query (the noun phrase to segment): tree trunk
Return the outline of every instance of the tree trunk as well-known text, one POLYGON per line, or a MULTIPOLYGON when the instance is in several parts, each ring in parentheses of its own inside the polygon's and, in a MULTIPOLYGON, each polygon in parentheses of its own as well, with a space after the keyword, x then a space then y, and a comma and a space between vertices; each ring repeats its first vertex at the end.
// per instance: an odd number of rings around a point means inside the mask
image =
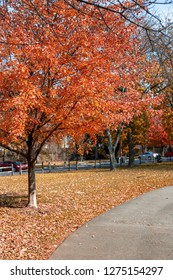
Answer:
POLYGON ((36 190, 36 186, 35 171, 35 164, 37 157, 35 151, 34 153, 33 137, 32 133, 28 135, 28 139, 27 143, 28 147, 28 154, 27 158, 28 164, 28 206, 31 207, 37 208, 36 190))
POLYGON ((116 170, 116 166, 115 161, 116 163, 115 155, 113 151, 111 151, 110 154, 110 169, 111 171, 116 170))
POLYGON ((116 151, 118 145, 120 141, 120 137, 123 129, 123 125, 122 127, 117 129, 115 140, 114 145, 114 150, 116 151))
POLYGON ((127 136, 128 140, 129 152, 129 165, 128 163, 129 167, 133 167, 134 165, 134 150, 132 136, 131 132, 129 129, 127 136))
POLYGON ((29 161, 28 159, 28 206, 31 207, 37 208, 36 190, 36 186, 35 173, 35 162, 33 161, 29 161))
POLYGON ((110 169, 111 171, 116 170, 116 163, 115 154, 115 150, 112 144, 112 137, 110 132, 107 128, 106 132, 108 137, 108 147, 110 158, 110 169))
POLYGON ((95 160, 98 160, 99 159, 98 152, 98 143, 96 143, 95 148, 95 160))

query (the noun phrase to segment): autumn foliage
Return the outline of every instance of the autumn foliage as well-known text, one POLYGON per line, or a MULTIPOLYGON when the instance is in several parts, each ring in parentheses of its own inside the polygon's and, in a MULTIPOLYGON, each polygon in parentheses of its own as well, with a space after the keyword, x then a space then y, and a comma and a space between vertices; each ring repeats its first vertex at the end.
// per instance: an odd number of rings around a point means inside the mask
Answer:
POLYGON ((106 129, 116 129, 120 123, 128 123, 141 109, 151 102, 150 95, 144 95, 140 89, 145 80, 149 82, 150 78, 144 75, 150 67, 145 56, 141 40, 137 37, 138 31, 136 26, 132 25, 119 15, 108 11, 101 12, 93 6, 87 8, 81 4, 80 12, 63 1, 8 1, 8 6, 5 2, 0 8, 0 43, 1 47, 0 68, 0 103, 1 107, 0 118, 0 142, 2 146, 21 155, 28 161, 29 201, 29 206, 36 206, 36 193, 34 168, 36 160, 43 146, 50 137, 60 138, 67 134, 78 138, 87 132, 93 135, 106 129))

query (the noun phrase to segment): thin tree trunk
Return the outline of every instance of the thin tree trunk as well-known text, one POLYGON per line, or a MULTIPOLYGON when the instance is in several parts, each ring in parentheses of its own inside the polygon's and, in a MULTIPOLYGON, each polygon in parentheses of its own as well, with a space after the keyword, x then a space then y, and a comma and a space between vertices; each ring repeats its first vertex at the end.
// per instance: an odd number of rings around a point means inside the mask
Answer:
POLYGON ((31 161, 29 162, 28 160, 28 206, 31 207, 37 208, 36 190, 36 186, 35 173, 35 162, 31 161))
POLYGON ((112 144, 112 137, 110 132, 107 128, 106 132, 108 137, 108 147, 110 158, 110 169, 111 171, 116 170, 116 165, 115 161, 116 163, 115 154, 115 150, 112 144))
POLYGON ((112 137, 110 132, 107 128, 106 132, 108 137, 108 148, 110 156, 110 168, 111 170, 115 170, 116 168, 116 164, 115 151, 117 147, 120 140, 120 138, 123 128, 123 124, 122 127, 118 129, 116 135, 114 145, 112 142, 112 137))
POLYGON ((28 147, 28 154, 27 158, 28 164, 28 206, 31 207, 37 208, 36 188, 35 168, 36 157, 36 155, 35 151, 34 153, 33 137, 32 133, 28 135, 28 139, 27 143, 28 147))
POLYGON ((116 170, 116 166, 115 161, 116 163, 115 155, 113 151, 111 151, 110 156, 110 169, 111 171, 116 170))
POLYGON ((115 140, 114 145, 114 149, 115 151, 119 143, 121 134, 123 129, 123 125, 121 129, 120 127, 117 131, 115 140))
POLYGON ((129 167, 133 167, 134 165, 134 150, 132 136, 131 132, 129 129, 127 136, 128 140, 129 152, 129 165, 128 163, 129 167))

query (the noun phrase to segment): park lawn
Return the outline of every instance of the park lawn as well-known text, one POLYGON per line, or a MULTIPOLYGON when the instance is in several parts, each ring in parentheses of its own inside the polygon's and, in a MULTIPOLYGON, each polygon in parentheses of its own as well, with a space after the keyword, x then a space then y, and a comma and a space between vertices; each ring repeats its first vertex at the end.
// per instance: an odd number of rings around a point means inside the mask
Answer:
POLYGON ((17 260, 27 259, 31 260, 48 259, 50 255, 61 242, 72 232, 86 222, 100 214, 126 201, 136 197, 143 193, 159 188, 173 185, 173 164, 169 163, 162 163, 148 166, 140 166, 132 169, 124 168, 119 168, 114 172, 104 169, 82 170, 70 172, 42 174, 37 174, 38 209, 33 209, 25 207, 26 203, 27 189, 27 175, 6 177, 0 177, 0 255, 0 259, 17 260))

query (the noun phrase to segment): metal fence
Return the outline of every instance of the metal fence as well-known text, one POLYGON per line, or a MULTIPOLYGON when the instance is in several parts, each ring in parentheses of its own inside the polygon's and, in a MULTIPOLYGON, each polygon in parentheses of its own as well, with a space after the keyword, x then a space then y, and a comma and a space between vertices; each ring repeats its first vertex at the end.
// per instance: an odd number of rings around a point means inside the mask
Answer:
MULTIPOLYGON (((78 160, 74 161, 56 162, 43 162, 40 164, 36 164, 36 173, 44 173, 59 172, 81 170, 81 169, 86 170, 100 168, 110 168, 110 161, 108 160, 103 160, 99 159, 101 160, 84 160, 80 161, 78 160)), ((0 167, 0 176, 9 176, 26 174, 29 170, 22 170, 22 166, 18 172, 17 173, 13 165, 12 163, 11 166, 4 167, 0 167)), ((116 158, 116 166, 118 167, 123 166, 127 166, 130 160, 126 157, 116 158)), ((140 160, 137 158, 135 158, 135 165, 150 164, 157 163, 157 160, 150 159, 150 160, 144 159, 146 160, 140 160)), ((173 161, 173 156, 172 158, 168 158, 162 157, 162 162, 168 162, 173 161)))

